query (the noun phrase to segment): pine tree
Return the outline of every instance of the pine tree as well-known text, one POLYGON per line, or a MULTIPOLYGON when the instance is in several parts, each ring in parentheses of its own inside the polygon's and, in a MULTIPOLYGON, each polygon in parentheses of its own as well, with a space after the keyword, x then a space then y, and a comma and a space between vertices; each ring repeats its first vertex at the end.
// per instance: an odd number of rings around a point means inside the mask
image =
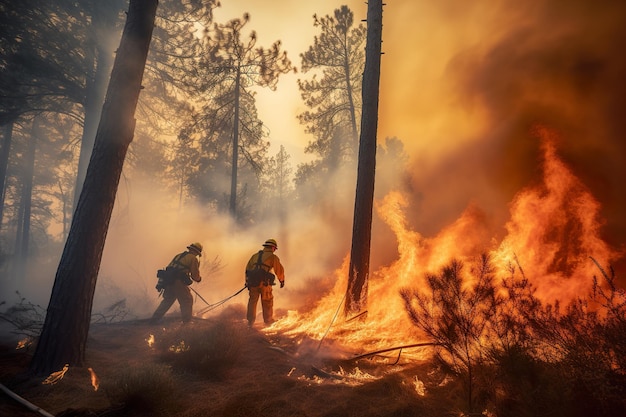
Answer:
POLYGON ((106 236, 126 152, 133 138, 135 126, 134 116, 140 91, 144 68, 153 30, 158 0, 131 0, 126 23, 113 68, 93 151, 83 188, 57 272, 44 324, 30 368, 32 372, 41 375, 60 369, 66 364, 79 366, 83 363, 96 283, 106 236))
MULTIPOLYGON (((249 88, 259 86, 275 89, 280 75, 287 73, 293 69, 291 62, 287 57, 286 51, 282 51, 280 41, 275 42, 268 48, 256 47, 257 39, 254 30, 246 40, 242 40, 242 30, 249 21, 250 16, 246 13, 242 19, 234 19, 223 25, 215 24, 210 42, 210 46, 217 65, 213 66, 214 70, 226 76, 223 86, 224 92, 221 98, 232 112, 231 185, 229 201, 229 212, 233 217, 237 217, 238 173, 238 165, 241 151, 247 157, 251 155, 249 146, 260 142, 258 137, 260 125, 256 124, 249 113, 247 117, 251 122, 246 124, 245 107, 242 105, 243 101, 253 102, 253 95, 249 88), (242 138, 242 134, 256 131, 256 134, 248 135, 250 141, 246 152, 245 142, 242 138)), ((248 162, 254 163, 254 159, 248 159, 248 162)))
POLYGON ((367 307, 367 292, 369 273, 372 217, 376 163, 376 150, 378 118, 378 107, 382 37, 382 13, 383 5, 382 0, 370 0, 368 3, 366 60, 363 81, 363 112, 361 122, 361 132, 359 150, 357 181, 348 284, 345 308, 346 315, 359 313, 367 307))
POLYGON ((361 88, 365 58, 364 48, 366 28, 361 24, 354 26, 354 14, 346 5, 334 11, 334 16, 314 17, 314 26, 320 28, 321 33, 314 38, 314 43, 301 56, 301 71, 306 74, 310 72, 314 75, 307 80, 303 79, 298 80, 299 89, 305 104, 310 109, 297 116, 308 132, 316 138, 307 147, 306 152, 317 154, 323 161, 330 161, 330 171, 334 170, 343 160, 354 161, 356 152, 359 132, 357 127, 361 109, 361 88), (317 74, 322 74, 318 80, 317 74))

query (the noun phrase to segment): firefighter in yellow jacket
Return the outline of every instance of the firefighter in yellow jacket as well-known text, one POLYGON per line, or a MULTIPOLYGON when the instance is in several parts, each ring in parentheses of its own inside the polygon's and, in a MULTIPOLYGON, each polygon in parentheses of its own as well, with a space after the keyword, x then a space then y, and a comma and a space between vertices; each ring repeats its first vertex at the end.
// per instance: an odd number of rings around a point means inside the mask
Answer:
POLYGON ((256 316, 256 309, 259 297, 261 298, 261 303, 264 321, 267 326, 274 322, 273 313, 273 300, 272 285, 275 285, 274 274, 278 280, 282 289, 285 283, 284 269, 277 255, 273 254, 277 249, 277 243, 275 239, 268 239, 263 245, 262 250, 252 255, 246 266, 246 283, 249 293, 249 298, 247 310, 247 319, 249 326, 253 326, 256 316), (251 271, 261 268, 267 276, 258 283, 251 279, 251 271), (274 271, 273 275, 269 272, 274 271))
POLYGON ((200 243, 193 243, 187 247, 187 251, 177 254, 166 268, 166 276, 158 281, 157 290, 163 289, 163 299, 153 314, 151 323, 157 323, 171 307, 176 300, 179 302, 183 324, 191 321, 192 315, 193 297, 188 287, 193 281, 200 282, 201 278, 199 270, 199 261, 203 248, 200 243))

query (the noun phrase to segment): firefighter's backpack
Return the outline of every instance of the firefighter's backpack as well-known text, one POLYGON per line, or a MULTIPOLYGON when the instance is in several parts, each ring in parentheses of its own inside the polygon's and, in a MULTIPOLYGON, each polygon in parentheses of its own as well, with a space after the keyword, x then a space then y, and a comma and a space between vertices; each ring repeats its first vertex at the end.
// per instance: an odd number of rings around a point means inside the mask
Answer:
POLYGON ((184 252, 177 255, 165 269, 161 269, 157 271, 157 275, 158 281, 156 287, 157 291, 160 291, 170 284, 177 280, 181 280, 185 285, 190 285, 192 281, 187 271, 187 267, 180 263, 180 260, 189 252, 184 252))
POLYGON ((262 263, 262 256, 263 252, 261 249, 258 254, 258 258, 254 268, 250 270, 246 270, 246 287, 258 287, 263 281, 268 285, 275 285, 275 275, 264 269, 261 265, 266 265, 262 263))

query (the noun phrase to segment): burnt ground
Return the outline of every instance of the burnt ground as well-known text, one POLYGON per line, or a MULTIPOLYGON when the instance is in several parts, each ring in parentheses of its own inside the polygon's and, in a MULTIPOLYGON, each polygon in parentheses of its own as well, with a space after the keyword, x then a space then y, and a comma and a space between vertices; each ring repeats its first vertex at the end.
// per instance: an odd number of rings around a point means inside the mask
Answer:
MULTIPOLYGON (((0 340, 0 383, 32 404, 53 415, 130 416, 282 416, 321 417, 446 415, 445 393, 438 387, 442 376, 427 363, 405 360, 395 351, 389 359, 373 356, 357 360, 349 359, 320 358, 313 354, 304 355, 299 353, 302 341, 257 327, 250 329, 240 317, 242 312, 231 312, 209 320, 198 319, 194 323, 183 326, 172 317, 157 327, 141 320, 108 324, 93 324, 90 329, 85 367, 70 367, 64 377, 55 384, 43 384, 43 378, 25 377, 33 349, 16 349, 15 344, 0 340), (182 350, 188 349, 186 356, 173 351, 174 340, 186 340, 182 350), (93 389, 89 368, 93 369, 99 381, 98 390, 93 389), (419 395, 421 383, 425 384, 427 395, 419 395), (152 346, 148 344, 151 334, 157 342, 152 346)), ((0 416, 38 416, 4 393, 0 393, 0 416)))

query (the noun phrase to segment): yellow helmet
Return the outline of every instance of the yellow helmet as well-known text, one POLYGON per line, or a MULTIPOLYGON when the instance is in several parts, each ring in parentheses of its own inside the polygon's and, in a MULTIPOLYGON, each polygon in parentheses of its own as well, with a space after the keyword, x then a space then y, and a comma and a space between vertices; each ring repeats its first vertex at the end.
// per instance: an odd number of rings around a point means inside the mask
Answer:
POLYGON ((276 249, 278 249, 277 243, 275 239, 269 239, 265 241, 265 243, 261 246, 271 246, 275 248, 276 249))
POLYGON ((196 242, 191 244, 186 248, 189 250, 197 252, 200 257, 202 254, 203 247, 201 243, 196 242))

